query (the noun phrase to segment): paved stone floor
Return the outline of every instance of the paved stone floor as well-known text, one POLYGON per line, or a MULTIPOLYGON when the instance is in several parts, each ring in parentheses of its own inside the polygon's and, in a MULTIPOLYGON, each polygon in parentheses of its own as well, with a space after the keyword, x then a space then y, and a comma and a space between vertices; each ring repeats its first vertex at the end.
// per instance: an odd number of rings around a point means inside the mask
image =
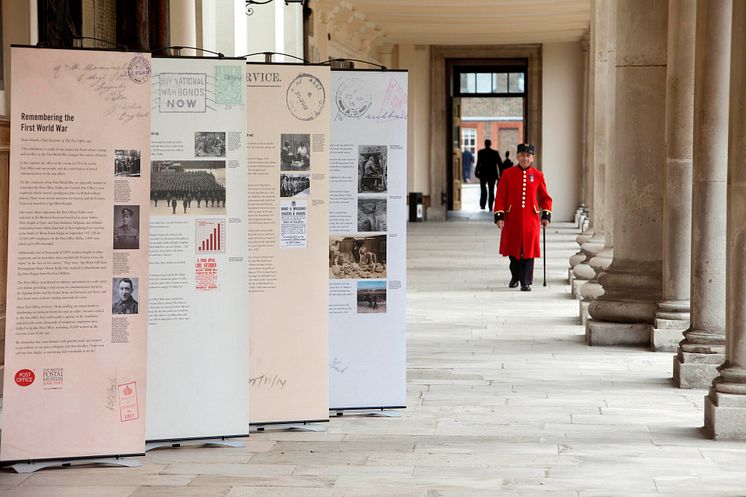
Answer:
POLYGON ((214 497, 468 497, 513 496, 591 497, 608 496, 746 496, 746 443, 712 442, 702 436, 704 391, 684 391, 671 388, 671 354, 651 353, 641 349, 586 346, 566 281, 568 257, 576 250, 574 225, 554 223, 549 231, 548 287, 541 286, 541 263, 537 264, 534 291, 528 294, 507 288, 507 260, 496 257, 499 236, 486 213, 470 213, 457 222, 409 224, 408 269, 408 408, 399 419, 346 416, 331 420, 326 433, 272 432, 251 435, 244 449, 198 447, 152 451, 142 459, 143 468, 73 468, 41 471, 29 476, 0 471, 0 497, 214 497))

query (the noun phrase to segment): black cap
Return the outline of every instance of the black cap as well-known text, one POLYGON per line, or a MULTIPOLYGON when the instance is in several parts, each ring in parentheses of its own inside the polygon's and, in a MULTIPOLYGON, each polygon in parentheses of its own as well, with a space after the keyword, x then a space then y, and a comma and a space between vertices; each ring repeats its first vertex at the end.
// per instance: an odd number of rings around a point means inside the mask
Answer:
POLYGON ((128 208, 124 208, 121 210, 121 214, 123 215, 126 213, 127 213, 131 216, 135 215, 134 214, 132 210, 128 208))
POLYGON ((522 144, 518 144, 517 149, 517 153, 528 153, 534 155, 535 153, 535 149, 534 145, 526 143, 522 144))

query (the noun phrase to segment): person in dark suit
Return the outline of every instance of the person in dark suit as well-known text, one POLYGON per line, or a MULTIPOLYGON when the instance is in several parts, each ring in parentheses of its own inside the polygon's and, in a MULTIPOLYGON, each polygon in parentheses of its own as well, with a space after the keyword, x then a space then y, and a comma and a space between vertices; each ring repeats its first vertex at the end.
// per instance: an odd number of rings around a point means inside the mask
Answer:
POLYGON ((491 140, 485 139, 485 148, 478 151, 475 175, 480 179, 480 208, 484 210, 486 207, 492 212, 494 201, 494 191, 495 183, 498 177, 498 167, 502 165, 502 161, 498 152, 491 148, 491 140))

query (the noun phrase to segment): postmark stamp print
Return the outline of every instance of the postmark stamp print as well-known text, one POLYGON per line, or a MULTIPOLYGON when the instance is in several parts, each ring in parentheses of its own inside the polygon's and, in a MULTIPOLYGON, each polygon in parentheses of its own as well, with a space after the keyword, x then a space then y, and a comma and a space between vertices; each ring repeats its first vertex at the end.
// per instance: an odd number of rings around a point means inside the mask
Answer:
POLYGON ((295 118, 304 121, 311 121, 320 115, 324 107, 326 100, 326 96, 324 87, 320 80, 314 75, 305 73, 300 73, 289 85, 286 95, 286 101, 288 109, 295 118))
POLYGON ((357 78, 349 78, 341 83, 338 88, 335 97, 335 101, 338 108, 341 113, 348 117, 360 117, 366 114, 370 108, 372 103, 372 92, 365 82, 357 78))
POLYGON ((138 84, 141 84, 149 81, 152 72, 150 63, 144 56, 143 54, 137 54, 130 62, 128 66, 128 75, 131 81, 138 84))

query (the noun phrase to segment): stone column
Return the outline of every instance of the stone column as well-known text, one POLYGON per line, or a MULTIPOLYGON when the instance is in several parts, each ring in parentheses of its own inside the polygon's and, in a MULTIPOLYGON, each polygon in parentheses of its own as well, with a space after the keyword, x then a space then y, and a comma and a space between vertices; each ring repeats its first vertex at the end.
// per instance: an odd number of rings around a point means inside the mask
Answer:
MULTIPOLYGON (((171 42, 173 46, 182 46, 195 47, 197 44, 196 21, 196 9, 194 0, 170 0, 170 7, 171 42)), ((195 55, 197 51, 189 49, 181 50, 180 55, 195 55)))
POLYGON ((590 37, 589 33, 585 33, 581 38, 580 43, 583 54, 583 96, 582 115, 584 116, 582 124, 582 149, 583 153, 580 183, 580 200, 575 215, 575 221, 580 228, 587 208, 586 203, 586 179, 588 165, 586 161, 587 139, 587 121, 585 117, 588 111, 587 109, 589 78, 589 59, 590 37))
POLYGON ((726 250, 727 254, 726 287, 726 361, 719 369, 720 376, 715 379, 705 400, 705 430, 711 438, 746 440, 746 113, 743 104, 746 98, 746 11, 746 0, 733 0, 732 47, 730 93, 729 156, 727 194, 727 235, 726 250))
POLYGON ((606 118, 605 99, 608 56, 607 58, 608 19, 604 14, 607 7, 607 0, 593 0, 591 18, 591 54, 593 61, 593 69, 591 82, 593 86, 594 104, 593 128, 592 133, 593 138, 588 157, 593 169, 593 205, 591 226, 593 232, 591 238, 581 245, 581 252, 587 257, 573 268, 574 279, 573 292, 576 298, 581 298, 581 287, 596 276, 595 270, 589 265, 589 261, 604 247, 604 236, 605 232, 604 217, 604 204, 605 196, 604 183, 606 162, 605 158, 606 148, 606 118))
MULTIPOLYGON (((586 224, 588 215, 593 211, 593 179, 594 175, 593 152, 595 106, 594 92, 595 66, 593 52, 593 38, 587 59, 588 69, 586 74, 585 109, 584 132, 585 144, 583 162, 582 189, 584 193, 582 201, 586 204, 579 220, 580 227, 583 231, 576 239, 577 243, 581 246, 593 236, 593 227, 591 223, 586 224)), ((570 258, 570 266, 569 279, 573 295, 576 295, 579 288, 587 279, 580 281, 576 281, 576 275, 574 269, 578 264, 588 259, 587 254, 580 250, 570 258)))
POLYGON ((732 0, 707 1, 698 0, 696 30, 694 128, 693 163, 691 302, 691 324, 679 346, 674 363, 674 383, 681 388, 707 388, 717 374, 716 367, 724 361, 725 333, 725 250, 726 223, 723 214, 727 208, 728 112, 732 14, 732 0))
POLYGON ((675 352, 684 332, 689 326, 689 309, 691 254, 692 178, 692 150, 694 91, 694 79, 696 0, 669 0, 667 85, 666 104, 666 150, 663 222, 663 266, 662 299, 659 304, 651 334, 651 346, 653 350, 675 352))
POLYGON ((609 268, 597 277, 605 293, 590 304, 586 333, 587 342, 592 345, 649 344, 650 330, 661 294, 662 242, 663 171, 665 160, 665 123, 661 116, 665 115, 667 25, 668 0, 617 0, 616 105, 614 135, 616 139, 615 160, 616 167, 610 171, 616 187, 613 200, 616 220, 614 227, 614 258, 609 268))
POLYGON ((579 313, 582 324, 586 324, 590 302, 603 294, 603 287, 597 282, 597 275, 606 269, 611 262, 611 252, 607 245, 611 237, 613 213, 611 198, 613 192, 610 172, 613 161, 613 146, 614 138, 611 133, 614 121, 614 90, 616 47, 615 33, 616 25, 616 8, 614 3, 608 0, 598 0, 593 4, 592 21, 597 34, 595 56, 597 60, 596 95, 596 128, 594 146, 594 159, 597 165, 597 175, 594 187, 596 194, 595 201, 599 207, 595 210, 594 224, 595 228, 593 237, 582 248, 588 255, 588 280, 580 289, 579 313))

